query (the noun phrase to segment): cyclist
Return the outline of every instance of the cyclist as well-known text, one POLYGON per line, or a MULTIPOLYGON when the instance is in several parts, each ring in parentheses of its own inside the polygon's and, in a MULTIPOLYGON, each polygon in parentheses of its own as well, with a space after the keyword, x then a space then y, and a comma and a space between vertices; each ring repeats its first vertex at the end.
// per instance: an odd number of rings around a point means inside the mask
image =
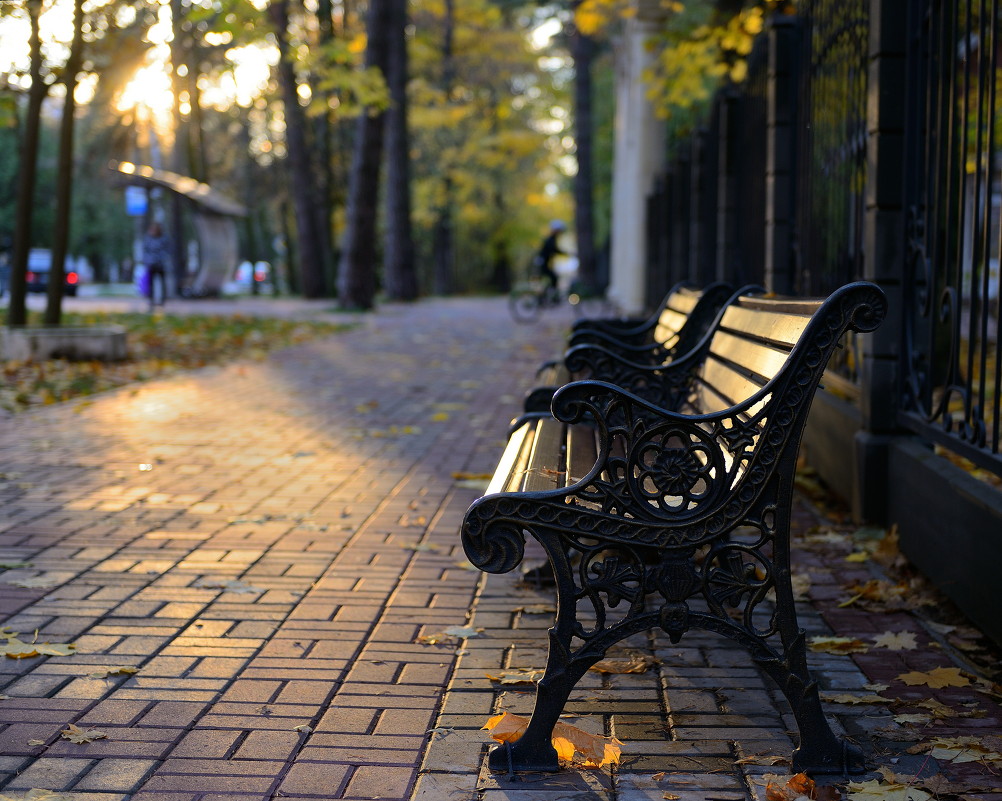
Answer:
POLYGON ((535 258, 534 264, 548 283, 547 298, 554 303, 558 297, 557 287, 558 279, 557 275, 553 268, 553 259, 559 255, 568 255, 560 248, 558 240, 560 235, 567 230, 566 224, 561 220, 554 220, 550 223, 548 235, 543 241, 535 258))

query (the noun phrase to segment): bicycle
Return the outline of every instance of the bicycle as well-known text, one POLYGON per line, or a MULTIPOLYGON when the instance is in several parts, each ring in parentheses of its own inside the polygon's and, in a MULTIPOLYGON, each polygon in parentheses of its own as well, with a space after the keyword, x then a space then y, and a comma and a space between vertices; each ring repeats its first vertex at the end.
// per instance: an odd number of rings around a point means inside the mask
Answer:
POLYGON ((538 320, 544 310, 569 305, 574 312, 576 318, 586 318, 609 315, 609 305, 604 296, 599 293, 586 293, 578 282, 573 282, 566 293, 551 287, 546 280, 536 277, 516 286, 509 295, 508 302, 509 310, 514 320, 519 323, 532 323, 538 320))

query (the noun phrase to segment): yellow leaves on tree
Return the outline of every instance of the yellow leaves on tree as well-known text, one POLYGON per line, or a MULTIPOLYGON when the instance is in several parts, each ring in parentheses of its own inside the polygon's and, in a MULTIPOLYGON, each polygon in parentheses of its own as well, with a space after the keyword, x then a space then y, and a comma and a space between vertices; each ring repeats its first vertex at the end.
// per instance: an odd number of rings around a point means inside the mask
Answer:
MULTIPOLYGON (((584 767, 599 767, 619 764, 623 744, 614 737, 605 737, 591 734, 579 728, 559 721, 553 728, 552 743, 558 754, 558 758, 566 762, 573 762, 576 754, 582 756, 584 767)), ((492 739, 502 743, 515 742, 522 736, 529 722, 529 718, 506 712, 489 719, 482 729, 490 730, 492 739)))

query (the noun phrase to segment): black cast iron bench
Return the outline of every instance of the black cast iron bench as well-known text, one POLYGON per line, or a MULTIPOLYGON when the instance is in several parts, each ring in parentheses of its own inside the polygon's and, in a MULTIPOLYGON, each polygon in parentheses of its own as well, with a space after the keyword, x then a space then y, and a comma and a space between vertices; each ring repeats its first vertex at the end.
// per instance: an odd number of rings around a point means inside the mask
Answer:
POLYGON ((862 752, 835 736, 822 710, 817 686, 807 670, 805 636, 797 621, 790 578, 790 518, 799 443, 816 388, 832 352, 844 331, 874 331, 887 312, 884 294, 871 283, 845 285, 824 301, 740 297, 727 306, 699 347, 660 370, 660 394, 650 392, 646 400, 608 382, 584 381, 567 384, 554 394, 551 415, 527 415, 511 437, 486 494, 467 510, 461 539, 470 561, 482 570, 502 574, 521 562, 527 533, 544 548, 556 583, 557 614, 549 633, 549 653, 529 726, 517 742, 500 746, 489 754, 494 770, 556 770, 558 765, 550 734, 575 684, 618 640, 659 627, 676 643, 689 628, 717 632, 747 647, 755 661, 776 681, 791 705, 801 735, 793 759, 794 770, 817 774, 862 772, 862 752))
MULTIPOLYGON (((544 363, 536 373, 541 384, 529 392, 524 401, 525 412, 548 411, 554 391, 574 379, 589 378, 617 383, 621 373, 656 368, 693 349, 703 336, 720 310, 735 294, 730 284, 718 282, 701 289, 685 283, 679 283, 670 290, 655 313, 643 321, 615 319, 586 319, 575 322, 564 358, 544 363)), ((740 292, 746 293, 756 289, 750 287, 740 292)))

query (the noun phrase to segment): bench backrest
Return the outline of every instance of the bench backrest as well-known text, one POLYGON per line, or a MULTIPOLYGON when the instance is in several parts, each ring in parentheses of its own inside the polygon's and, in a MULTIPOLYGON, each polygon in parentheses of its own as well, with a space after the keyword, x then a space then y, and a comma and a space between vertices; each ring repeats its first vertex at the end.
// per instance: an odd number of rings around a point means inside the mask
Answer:
POLYGON ((752 396, 774 378, 783 366, 814 313, 822 305, 820 300, 799 300, 744 297, 736 300, 724 309, 711 339, 708 352, 679 411, 696 414, 712 413, 725 410, 752 396))
POLYGON ((687 287, 678 287, 666 298, 653 333, 653 341, 661 343, 674 344, 672 341, 683 328, 703 294, 702 289, 687 287))

